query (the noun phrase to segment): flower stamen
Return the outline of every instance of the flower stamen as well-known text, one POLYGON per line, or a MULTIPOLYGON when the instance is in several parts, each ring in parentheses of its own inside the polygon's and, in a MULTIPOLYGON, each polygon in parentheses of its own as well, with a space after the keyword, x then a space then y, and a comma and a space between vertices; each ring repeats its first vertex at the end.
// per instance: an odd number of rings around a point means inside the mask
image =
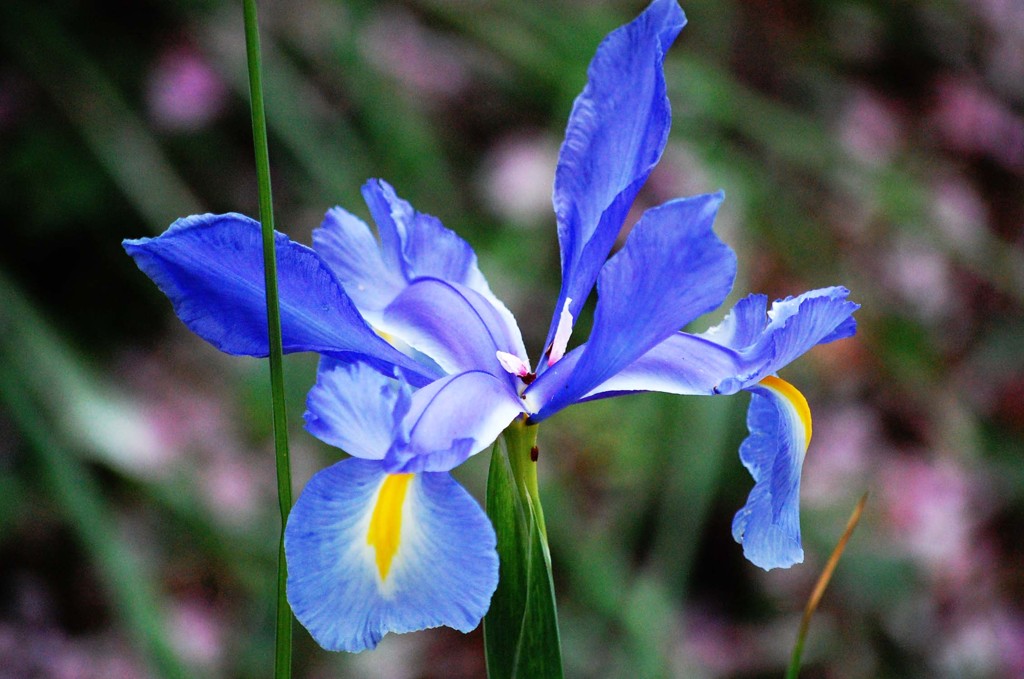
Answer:
POLYGON ((524 378, 530 374, 529 365, 516 355, 504 351, 498 350, 495 355, 502 367, 508 372, 521 378, 524 378))

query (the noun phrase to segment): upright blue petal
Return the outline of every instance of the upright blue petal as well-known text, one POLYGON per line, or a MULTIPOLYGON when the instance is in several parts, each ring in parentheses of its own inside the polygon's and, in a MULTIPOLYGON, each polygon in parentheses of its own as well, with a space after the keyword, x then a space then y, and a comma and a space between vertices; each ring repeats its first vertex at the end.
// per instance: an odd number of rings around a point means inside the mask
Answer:
POLYGON ((408 202, 398 197, 391 185, 380 179, 367 181, 361 190, 380 233, 383 259, 390 268, 401 272, 408 282, 420 277, 432 277, 460 284, 490 294, 489 286, 478 268, 476 255, 470 246, 457 234, 444 226, 436 217, 416 211, 408 202))
MULTIPOLYGON (((735 254, 712 232, 712 223, 723 196, 719 193, 672 201, 645 213, 632 231, 625 245, 603 268, 598 283, 599 295, 590 338, 571 375, 532 419, 538 421, 581 398, 642 356, 698 316, 719 306, 731 289, 736 269, 735 254)), ((549 373, 543 373, 527 391, 527 399, 534 388, 540 390, 549 373)))
POLYGON ((317 438, 354 456, 366 459, 383 459, 391 445, 396 422, 401 420, 408 408, 408 388, 396 379, 386 377, 363 363, 346 364, 324 356, 319 363, 316 383, 308 394, 304 416, 306 429, 317 438))
POLYGON ((402 420, 391 449, 385 458, 385 468, 390 472, 448 471, 491 444, 497 437, 524 409, 522 401, 508 381, 482 371, 471 371, 442 378, 414 392, 408 411, 402 420))
POLYGON ((754 478, 755 484, 746 504, 735 516, 732 528, 734 539, 742 544, 745 558, 763 569, 786 568, 803 560, 800 534, 799 513, 800 476, 805 455, 811 436, 810 412, 805 399, 795 388, 778 378, 770 377, 750 389, 752 396, 747 419, 749 435, 740 448, 740 459, 754 478))
MULTIPOLYGON (((123 241, 124 248, 170 300, 178 317, 192 330, 220 350, 233 355, 265 356, 269 354, 260 225, 254 220, 232 213, 223 215, 199 215, 178 220, 160 237, 123 241)), ((431 370, 407 357, 383 340, 366 324, 329 269, 314 251, 275 233, 283 345, 285 352, 312 351, 348 360, 363 359, 386 373, 399 366, 416 385, 426 383, 434 376, 431 370)))
POLYGON ((379 323, 379 329, 397 337, 435 361, 446 373, 453 374, 470 370, 485 370, 506 380, 512 379, 497 360, 496 352, 501 351, 513 354, 525 360, 526 353, 517 325, 509 328, 503 315, 484 297, 474 290, 461 285, 434 278, 417 278, 384 310, 379 323))
POLYGON ((504 334, 519 337, 519 330, 514 318, 505 306, 493 293, 478 267, 476 256, 469 244, 452 231, 444 227, 436 217, 416 211, 408 202, 400 198, 388 183, 378 179, 368 181, 361 190, 377 225, 381 240, 379 244, 362 221, 340 208, 329 211, 321 227, 313 233, 314 246, 334 271, 364 317, 377 326, 381 311, 396 298, 407 285, 421 278, 434 278, 472 290, 487 300, 505 328, 504 334))
POLYGON ((407 284, 401 270, 385 265, 380 246, 370 229, 363 221, 338 206, 328 211, 320 227, 313 231, 313 247, 335 274, 345 290, 362 314, 372 322, 374 312, 380 312, 407 284))
POLYGON ((546 345, 550 345, 566 299, 572 299, 568 311, 577 318, 609 253, 633 200, 663 152, 672 118, 663 73, 664 54, 687 21, 675 0, 655 0, 638 18, 608 35, 598 48, 588 70, 588 83, 573 105, 557 166, 553 197, 561 251, 562 285, 546 345))
POLYGON ((350 458, 317 473, 309 482, 289 515, 284 538, 288 569, 287 596, 296 617, 324 649, 355 652, 374 648, 387 632, 401 633, 445 625, 467 633, 476 627, 487 610, 499 576, 494 529, 476 501, 446 472, 393 476, 385 473, 380 462, 350 458))

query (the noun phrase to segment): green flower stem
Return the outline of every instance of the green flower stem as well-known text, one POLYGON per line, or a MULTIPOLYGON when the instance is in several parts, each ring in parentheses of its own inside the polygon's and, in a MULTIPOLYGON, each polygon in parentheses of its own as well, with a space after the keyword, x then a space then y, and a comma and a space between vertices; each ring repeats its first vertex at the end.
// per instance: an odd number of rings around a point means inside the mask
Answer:
POLYGON ((278 298, 272 198, 265 113, 263 99, 262 75, 258 26, 255 0, 243 0, 246 43, 254 142, 263 244, 269 341, 269 356, 278 493, 281 518, 281 540, 279 544, 276 629, 275 674, 276 679, 286 679, 291 676, 292 636, 292 616, 286 597, 287 572, 283 544, 284 529, 292 503, 292 497, 283 375, 283 355, 279 303, 278 298))
POLYGON ((533 457, 533 451, 537 446, 538 427, 534 425, 527 425, 522 418, 517 418, 503 433, 514 478, 524 505, 528 503, 532 506, 545 550, 545 556, 550 566, 550 556, 548 552, 547 533, 540 498, 537 473, 537 464, 533 457))
POLYGON ((550 554, 537 481, 536 447, 537 427, 527 425, 524 418, 518 418, 508 427, 494 447, 488 479, 486 509, 496 532, 499 561, 499 581, 484 622, 485 647, 488 676, 492 679, 560 679, 563 675, 550 554))

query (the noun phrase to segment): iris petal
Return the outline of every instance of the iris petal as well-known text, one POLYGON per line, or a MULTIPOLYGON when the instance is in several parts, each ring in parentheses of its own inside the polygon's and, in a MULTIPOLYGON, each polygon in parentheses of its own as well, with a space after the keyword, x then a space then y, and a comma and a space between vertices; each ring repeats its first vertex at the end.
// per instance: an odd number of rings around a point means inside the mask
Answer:
POLYGON ((742 350, 754 344, 761 335, 768 323, 766 295, 749 295, 739 301, 720 323, 699 336, 722 346, 737 350, 742 350))
POLYGON ((406 286, 401 270, 392 269, 385 265, 378 242, 369 228, 364 222, 340 207, 335 207, 328 211, 320 227, 313 231, 313 248, 331 268, 348 295, 355 303, 364 316, 372 318, 373 313, 382 309, 406 286))
POLYGON ((831 287, 810 291, 799 296, 776 301, 766 315, 761 315, 758 310, 763 310, 763 296, 752 296, 740 302, 722 325, 701 335, 708 340, 724 339, 741 354, 748 367, 745 379, 748 384, 758 381, 765 376, 776 372, 816 345, 847 337, 854 333, 856 326, 852 315, 860 306, 848 300, 849 291, 842 287, 831 287))
POLYGON ((365 183, 362 192, 380 233, 384 261, 393 270, 400 271, 408 282, 420 276, 429 276, 473 287, 486 284, 477 266, 476 256, 471 247, 462 238, 446 227, 434 216, 418 212, 406 201, 398 197, 392 186, 379 178, 365 183))
POLYGON ((730 390, 729 382, 733 376, 742 373, 742 362, 736 352, 696 336, 685 333, 676 333, 653 348, 631 364, 584 396, 584 400, 637 391, 654 391, 666 393, 692 395, 710 395, 735 392, 740 388, 735 383, 730 390))
POLYGON ((397 411, 401 411, 399 420, 408 407, 408 395, 404 393, 398 380, 386 377, 362 363, 347 365, 325 356, 320 362, 316 383, 308 395, 304 417, 306 429, 317 438, 354 456, 366 459, 382 459, 390 447, 397 411))
POLYGON ((517 326, 512 330, 506 325, 502 316, 487 299, 475 291, 457 284, 433 278, 420 278, 411 283, 385 310, 380 321, 380 329, 396 336, 435 361, 445 372, 452 374, 470 370, 485 370, 504 379, 508 376, 495 355, 498 350, 526 359, 526 354, 517 326))
POLYGON ((288 565, 287 597, 297 618, 324 649, 355 652, 374 648, 387 632, 401 633, 445 625, 467 633, 476 627, 486 612, 499 575, 494 529, 476 501, 447 473, 427 473, 403 478, 386 475, 380 462, 350 458, 325 469, 312 477, 290 514, 285 533, 285 548, 288 565))
POLYGON ((409 409, 401 424, 401 430, 384 461, 389 472, 448 471, 492 443, 497 437, 525 407, 504 374, 501 378, 482 371, 471 371, 439 379, 413 393, 409 409))
MULTIPOLYGON (((178 220, 160 237, 123 241, 125 250, 171 301, 178 317, 194 332, 225 353, 264 357, 269 353, 260 226, 255 220, 233 213, 221 215, 198 215, 178 220)), ((425 384, 434 376, 429 369, 408 358, 375 334, 362 318, 328 267, 314 251, 275 233, 283 346, 285 352, 312 351, 349 360, 364 359, 380 370, 390 373, 394 365, 400 367, 414 384, 425 384)))
POLYGON ((553 198, 561 250, 562 286, 545 346, 550 344, 566 299, 573 298, 568 312, 577 319, 635 197, 662 154, 670 129, 671 115, 662 66, 665 53, 686 22, 676 0, 655 0, 638 18, 608 35, 598 48, 588 70, 588 83, 573 105, 557 164, 553 198))
MULTIPOLYGON (((537 422, 582 397, 622 370, 698 316, 719 306, 731 288, 736 268, 735 254, 712 232, 712 221, 724 196, 719 193, 672 201, 645 213, 630 234, 625 245, 603 268, 598 283, 599 296, 595 312, 593 329, 585 350, 562 388, 557 390, 534 418, 537 422)), ((550 377, 546 373, 538 377, 535 386, 550 377)))
POLYGON ((808 292, 798 297, 776 302, 770 312, 766 312, 767 297, 760 295, 751 295, 739 301, 720 324, 699 335, 678 333, 655 347, 619 373, 602 384, 584 398, 604 397, 627 391, 655 391, 683 394, 730 394, 760 381, 767 375, 774 373, 814 346, 854 334, 855 322, 851 315, 860 306, 847 300, 848 291, 844 288, 832 287, 808 292))
MULTIPOLYGON (((588 400, 637 391, 654 391, 678 394, 730 394, 759 381, 766 375, 775 372, 815 345, 851 336, 856 326, 851 314, 860 306, 845 299, 848 293, 844 288, 835 287, 812 291, 798 297, 776 302, 773 306, 773 318, 766 313, 767 298, 762 295, 751 295, 737 303, 722 323, 702 334, 676 333, 579 399, 588 400)), ((548 372, 527 394, 528 405, 546 402, 569 378, 581 347, 566 357, 566 364, 548 372)))
POLYGON ((382 179, 369 180, 363 187, 362 193, 377 225, 381 238, 383 260, 391 270, 402 274, 409 283, 426 276, 457 284, 475 291, 487 299, 499 315, 511 334, 518 335, 519 331, 513 315, 493 293, 478 267, 477 258, 470 245, 453 231, 444 227, 436 217, 416 211, 408 202, 398 197, 393 188, 382 179))
POLYGON ((843 287, 831 287, 808 292, 796 297, 774 302, 769 312, 770 322, 765 334, 771 334, 774 347, 774 357, 766 370, 770 373, 779 370, 817 344, 847 337, 853 334, 856 328, 852 315, 859 305, 848 300, 849 291, 843 287))
POLYGON ((779 378, 771 377, 750 388, 752 395, 747 418, 749 435, 740 448, 741 460, 754 479, 755 484, 744 507, 735 515, 732 527, 734 539, 742 544, 745 557, 754 564, 767 570, 778 567, 785 568, 803 560, 799 520, 799 491, 802 466, 811 435, 809 410, 805 398, 794 388, 779 378))

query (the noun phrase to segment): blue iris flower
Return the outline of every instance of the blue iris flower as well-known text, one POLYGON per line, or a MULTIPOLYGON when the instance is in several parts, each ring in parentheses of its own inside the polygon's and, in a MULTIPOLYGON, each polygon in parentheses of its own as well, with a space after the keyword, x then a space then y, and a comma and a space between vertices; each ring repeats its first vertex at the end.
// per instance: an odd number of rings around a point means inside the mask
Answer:
MULTIPOLYGON (((768 570, 802 561, 798 510, 800 474, 812 427, 805 397, 776 373, 813 346, 853 335, 855 305, 843 287, 821 289, 769 304, 763 295, 746 296, 713 329, 694 335, 679 329, 722 304, 735 281, 736 256, 711 230, 722 192, 670 201, 643 213, 618 252, 608 257, 633 200, 664 151, 671 118, 662 66, 664 55, 686 21, 675 0, 656 0, 637 18, 603 40, 589 68, 587 85, 574 104, 557 165, 553 196, 561 254, 562 286, 539 362, 531 364, 514 318, 490 289, 468 244, 433 217, 416 211, 384 181, 372 180, 362 188, 380 240, 365 223, 341 208, 331 209, 313 236, 312 250, 276 234, 284 350, 317 352, 323 356, 304 419, 311 434, 353 455, 314 476, 293 508, 286 531, 289 600, 296 615, 324 648, 356 651, 374 647, 384 634, 445 625, 468 632, 487 610, 498 576, 494 531, 482 510, 448 472, 489 445, 516 417, 537 423, 574 403, 633 392, 718 395, 747 390, 752 396, 740 458, 756 482, 747 502, 734 518, 733 533, 749 561, 768 570), (596 283, 598 295, 588 340, 567 352, 573 324, 596 283)), ((235 355, 267 356, 268 348, 259 224, 238 214, 193 216, 177 221, 159 238, 124 241, 125 249, 168 297, 187 326, 222 351, 235 355)))

